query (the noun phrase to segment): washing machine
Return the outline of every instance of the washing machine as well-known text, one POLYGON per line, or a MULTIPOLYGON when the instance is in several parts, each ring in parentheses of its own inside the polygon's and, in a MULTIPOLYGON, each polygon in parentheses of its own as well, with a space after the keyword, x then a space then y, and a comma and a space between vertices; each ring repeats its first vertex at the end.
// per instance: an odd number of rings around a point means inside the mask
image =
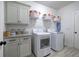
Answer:
POLYGON ((63 49, 64 45, 64 36, 63 32, 52 32, 51 35, 51 48, 56 51, 59 51, 63 49))
POLYGON ((43 57, 49 55, 51 53, 51 49, 49 48, 51 48, 50 43, 50 33, 42 32, 35 32, 34 34, 33 32, 32 45, 32 50, 35 56, 39 57, 43 57))

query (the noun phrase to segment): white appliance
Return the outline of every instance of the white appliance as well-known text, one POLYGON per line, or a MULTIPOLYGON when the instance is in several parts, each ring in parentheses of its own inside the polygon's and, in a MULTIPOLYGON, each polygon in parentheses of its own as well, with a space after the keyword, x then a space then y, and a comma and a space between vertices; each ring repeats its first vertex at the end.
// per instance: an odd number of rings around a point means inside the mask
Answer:
POLYGON ((35 55, 35 56, 40 57, 46 56, 47 55, 51 53, 50 44, 50 33, 42 32, 35 32, 33 33, 32 46, 32 50, 35 55))
POLYGON ((56 51, 58 51, 62 50, 64 45, 63 44, 64 35, 63 32, 55 32, 51 33, 51 48, 56 51))

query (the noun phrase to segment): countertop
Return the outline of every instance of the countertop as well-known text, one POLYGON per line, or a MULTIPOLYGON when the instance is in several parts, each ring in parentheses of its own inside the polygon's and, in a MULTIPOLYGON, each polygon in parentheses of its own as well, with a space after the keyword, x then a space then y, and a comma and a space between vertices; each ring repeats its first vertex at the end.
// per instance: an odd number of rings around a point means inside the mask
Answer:
POLYGON ((32 34, 21 34, 17 35, 13 35, 9 37, 4 37, 4 39, 12 38, 21 37, 25 37, 32 36, 32 34))

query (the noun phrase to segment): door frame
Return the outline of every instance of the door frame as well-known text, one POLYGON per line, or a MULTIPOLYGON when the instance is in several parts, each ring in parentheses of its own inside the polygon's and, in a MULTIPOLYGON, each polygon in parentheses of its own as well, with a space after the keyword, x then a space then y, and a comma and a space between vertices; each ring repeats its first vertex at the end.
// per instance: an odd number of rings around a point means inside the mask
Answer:
MULTIPOLYGON (((3 41, 3 33, 5 29, 4 26, 4 17, 5 19, 4 14, 4 1, 0 1, 0 38, 1 40, 0 41, 3 41)), ((4 55, 4 51, 3 46, 4 45, 0 46, 0 57, 3 57, 4 55)))

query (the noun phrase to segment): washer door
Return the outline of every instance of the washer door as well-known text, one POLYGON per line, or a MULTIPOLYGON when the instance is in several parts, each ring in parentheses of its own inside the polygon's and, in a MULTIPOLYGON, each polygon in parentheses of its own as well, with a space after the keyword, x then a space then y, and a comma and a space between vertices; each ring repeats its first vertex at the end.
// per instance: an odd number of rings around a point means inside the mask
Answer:
POLYGON ((40 49, 42 49, 48 47, 50 44, 50 38, 44 38, 46 39, 41 39, 40 42, 40 49))

